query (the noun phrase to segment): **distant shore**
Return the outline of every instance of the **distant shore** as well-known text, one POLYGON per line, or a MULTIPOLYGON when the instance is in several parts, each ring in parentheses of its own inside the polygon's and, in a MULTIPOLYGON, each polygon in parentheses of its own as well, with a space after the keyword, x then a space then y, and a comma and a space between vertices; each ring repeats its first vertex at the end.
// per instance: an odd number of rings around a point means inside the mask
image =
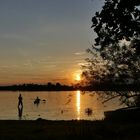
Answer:
POLYGON ((80 121, 76 120, 70 121, 50 121, 39 119, 38 120, 32 121, 5 120, 0 120, 0 140, 40 140, 55 139, 59 140, 76 139, 84 139, 105 140, 139 140, 140 138, 140 132, 139 134, 140 126, 140 122, 120 122, 100 121, 84 121, 80 120, 80 121))
POLYGON ((0 86, 0 91, 73 91, 77 90, 86 91, 140 91, 140 86, 139 88, 140 83, 134 84, 123 84, 107 83, 95 83, 91 86, 74 85, 65 85, 58 83, 50 83, 46 84, 26 84, 14 85, 0 86))

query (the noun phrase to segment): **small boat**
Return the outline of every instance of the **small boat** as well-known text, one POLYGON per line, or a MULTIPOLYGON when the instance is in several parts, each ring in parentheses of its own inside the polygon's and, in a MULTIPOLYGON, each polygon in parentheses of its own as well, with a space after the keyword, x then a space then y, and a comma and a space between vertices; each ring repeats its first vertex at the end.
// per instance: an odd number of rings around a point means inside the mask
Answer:
POLYGON ((38 97, 34 100, 34 104, 38 104, 37 105, 40 103, 40 99, 38 97))

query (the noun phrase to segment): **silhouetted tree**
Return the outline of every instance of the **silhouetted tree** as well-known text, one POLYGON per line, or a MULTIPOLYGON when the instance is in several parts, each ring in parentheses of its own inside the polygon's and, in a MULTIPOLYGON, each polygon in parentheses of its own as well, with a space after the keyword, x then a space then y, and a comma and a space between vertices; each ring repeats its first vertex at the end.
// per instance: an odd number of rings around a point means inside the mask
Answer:
POLYGON ((137 55, 136 49, 134 48, 133 47, 133 43, 128 44, 130 45, 125 44, 121 45, 119 44, 115 44, 111 46, 113 47, 107 47, 102 50, 97 52, 97 51, 90 49, 88 49, 88 51, 92 56, 93 57, 89 58, 86 59, 87 63, 83 68, 84 68, 83 76, 85 76, 87 81, 91 83, 89 84, 96 83, 106 83, 125 84, 138 84, 140 81, 140 55, 137 55), (101 54, 102 52, 102 56, 101 54))
MULTIPOLYGON (((95 39, 95 43, 91 48, 87 50, 91 55, 91 57, 86 59, 87 63, 84 67, 83 76, 88 84, 91 85, 94 83, 106 83, 129 84, 136 84, 140 82, 140 9, 139 4, 140 6, 140 0, 105 0, 105 4, 102 8, 101 12, 96 12, 94 17, 92 19, 92 27, 97 34, 97 36, 95 39)), ((139 92, 112 92, 106 92, 107 98, 106 96, 106 101, 116 97, 120 97, 121 101, 126 104, 130 106, 135 105, 139 98, 139 92)))
POLYGON ((119 42, 119 40, 126 39, 127 41, 136 39, 137 37, 139 40, 140 34, 140 11, 138 6, 140 5, 140 1, 138 0, 105 0, 105 3, 103 7, 101 12, 96 12, 95 16, 92 19, 92 27, 97 34, 97 38, 95 40, 95 44, 96 46, 100 45, 101 49, 103 49, 113 44, 113 45, 119 42))

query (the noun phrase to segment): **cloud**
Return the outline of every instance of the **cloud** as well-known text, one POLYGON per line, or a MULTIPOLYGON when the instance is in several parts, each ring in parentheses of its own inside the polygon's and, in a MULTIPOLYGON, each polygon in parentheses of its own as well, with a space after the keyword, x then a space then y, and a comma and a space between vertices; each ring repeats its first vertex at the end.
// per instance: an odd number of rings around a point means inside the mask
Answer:
POLYGON ((86 53, 84 52, 77 52, 73 54, 77 55, 84 55, 86 53))
POLYGON ((7 70, 5 69, 10 70, 11 67, 12 69, 15 68, 20 68, 20 66, 18 65, 2 65, 4 66, 0 66, 0 69, 7 70))
POLYGON ((23 39, 23 37, 21 35, 12 33, 5 33, 7 34, 3 34, 2 37, 5 39, 23 39))
POLYGON ((67 81, 69 80, 66 78, 56 78, 54 79, 49 80, 52 82, 58 82, 67 84, 66 80, 67 81))
POLYGON ((5 65, 4 66, 0 66, 0 68, 5 69, 5 68, 9 68, 9 66, 5 65))
POLYGON ((55 68, 57 66, 55 65, 46 65, 45 68, 55 68))
POLYGON ((58 61, 54 60, 49 60, 46 59, 42 60, 37 60, 36 62, 39 64, 54 65, 63 64, 71 64, 75 63, 75 61, 67 60, 62 60, 58 61))
POLYGON ((78 62, 78 66, 84 66, 88 64, 89 63, 84 62, 80 62, 79 64, 78 62))

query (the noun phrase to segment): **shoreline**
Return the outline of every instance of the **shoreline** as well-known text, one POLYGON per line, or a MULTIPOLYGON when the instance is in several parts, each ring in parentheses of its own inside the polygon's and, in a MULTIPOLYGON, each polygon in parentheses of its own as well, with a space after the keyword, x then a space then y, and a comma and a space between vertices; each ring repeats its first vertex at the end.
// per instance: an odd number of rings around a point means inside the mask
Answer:
POLYGON ((33 140, 58 139, 86 139, 91 138, 95 140, 122 140, 120 139, 127 140, 136 140, 140 139, 140 132, 139 134, 140 126, 140 121, 138 122, 115 122, 103 120, 101 121, 79 120, 61 121, 55 121, 38 119, 36 120, 0 120, 0 140, 23 140, 28 139, 33 140))

